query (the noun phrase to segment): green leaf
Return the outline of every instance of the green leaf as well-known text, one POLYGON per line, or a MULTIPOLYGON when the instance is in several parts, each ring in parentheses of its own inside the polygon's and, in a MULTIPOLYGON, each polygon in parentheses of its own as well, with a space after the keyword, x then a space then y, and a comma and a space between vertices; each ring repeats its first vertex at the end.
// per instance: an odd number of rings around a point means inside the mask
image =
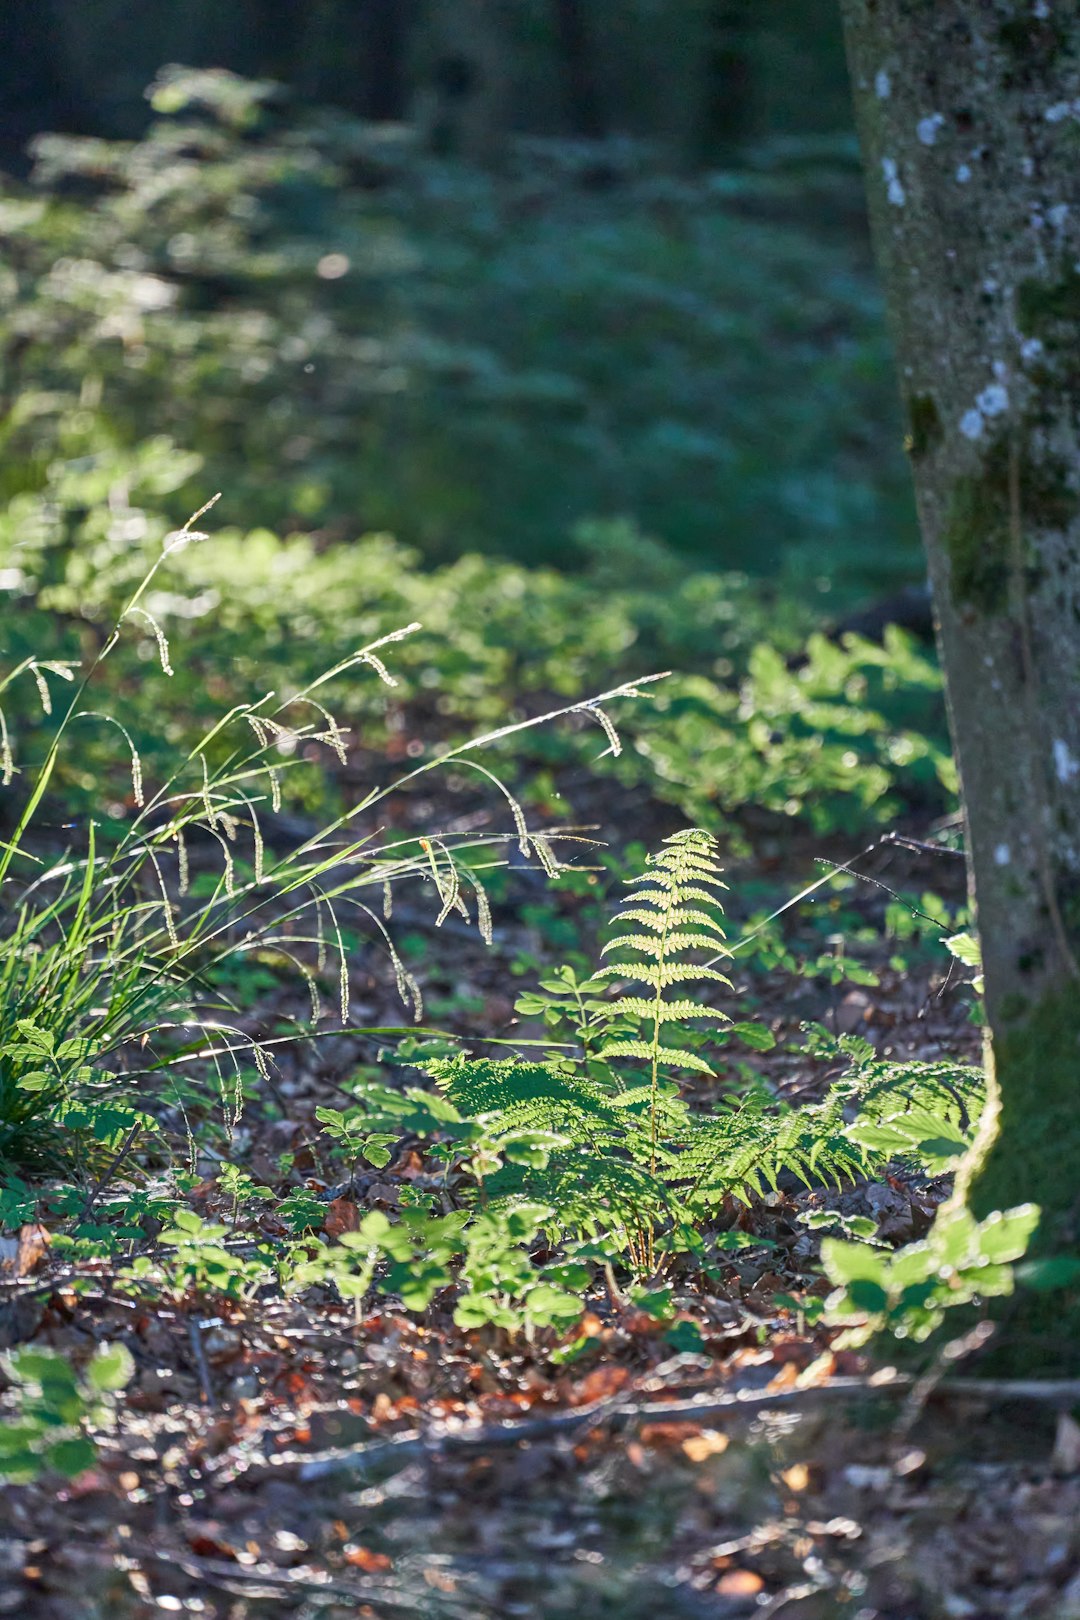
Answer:
POLYGON ((465 1329, 470 1329, 489 1325, 500 1326, 511 1330, 518 1326, 520 1321, 519 1314, 502 1304, 492 1295, 468 1293, 461 1296, 453 1312, 456 1325, 465 1329))
POLYGON ((886 1261, 882 1252, 860 1243, 850 1243, 826 1237, 822 1242, 821 1252, 822 1262, 827 1275, 832 1282, 838 1285, 849 1285, 855 1281, 870 1280, 883 1287, 886 1273, 886 1261))
POLYGON ((97 1456, 96 1448, 88 1438, 81 1436, 59 1440, 49 1447, 44 1454, 46 1462, 51 1469, 69 1479, 94 1466, 97 1456))
POLYGON ((44 1389, 74 1391, 78 1385, 75 1372, 64 1357, 49 1351, 22 1350, 12 1354, 8 1361, 8 1367, 11 1375, 19 1384, 39 1384, 44 1389))
POLYGON ((1080 1282, 1080 1259, 1064 1255, 1060 1255, 1024 1262, 1016 1267, 1015 1276, 1018 1283, 1039 1292, 1048 1292, 1072 1286, 1080 1282))
POLYGON ((1040 1210, 1036 1204, 1026 1204, 1004 1212, 995 1212, 980 1223, 978 1230, 978 1246, 981 1257, 990 1263, 1006 1263, 1020 1259, 1026 1251, 1030 1239, 1038 1225, 1040 1210))
POLYGON ((387 1279, 387 1291, 399 1293, 405 1308, 418 1313, 426 1309, 440 1289, 449 1285, 453 1279, 447 1267, 435 1261, 418 1260, 405 1264, 396 1264, 391 1267, 387 1279))
POLYGON ((772 1050, 776 1045, 776 1038, 766 1025, 755 1022, 740 1022, 725 1026, 724 1035, 734 1035, 753 1050, 764 1051, 772 1050))
POLYGON ((925 1280, 936 1276, 938 1266, 937 1257, 926 1241, 908 1245, 895 1254, 889 1265, 889 1282, 895 1288, 906 1289, 920 1284, 925 1280))
POLYGON ((7 1457, 27 1452, 42 1439, 43 1425, 37 1421, 23 1420, 23 1421, 0 1424, 0 1470, 4 1469, 7 1457))
POLYGON ((135 1367, 132 1355, 123 1344, 101 1345, 86 1369, 86 1379, 90 1387, 97 1392, 116 1391, 125 1387, 134 1375, 135 1367))
POLYGON ((19 1089, 28 1092, 40 1092, 45 1090, 55 1083, 55 1077, 42 1070, 33 1070, 22 1073, 18 1078, 17 1083, 19 1089))
POLYGON ((848 1285, 848 1297, 859 1310, 875 1315, 886 1309, 888 1302, 888 1292, 878 1281, 863 1277, 852 1280, 848 1285))
POLYGON ((938 1164, 951 1158, 963 1155, 967 1149, 967 1144, 961 1139, 938 1136, 920 1140, 915 1147, 915 1152, 929 1169, 933 1167, 936 1171, 938 1164))
POLYGON ((697 1322, 689 1319, 682 1319, 667 1329, 663 1336, 664 1342, 679 1354, 701 1353, 705 1349, 701 1328, 697 1322))
POLYGON ((398 1140, 397 1135, 382 1133, 373 1133, 364 1139, 360 1149, 362 1157, 369 1163, 378 1169, 384 1167, 389 1163, 392 1156, 392 1148, 398 1140))
POLYGON ((584 1308, 579 1298, 549 1283, 541 1282, 529 1290, 525 1299, 527 1314, 539 1325, 549 1325, 557 1322, 569 1324, 581 1316, 584 1308))
POLYGON ((669 1320, 673 1313, 673 1291, 671 1287, 650 1290, 640 1287, 631 1289, 630 1296, 635 1305, 653 1319, 657 1321, 669 1320))
POLYGON ((968 932, 961 932, 944 938, 942 943, 956 959, 968 966, 978 969, 982 967, 981 947, 977 939, 968 932))
POLYGON ((35 1452, 21 1450, 5 1455, 0 1455, 0 1477, 14 1484, 25 1484, 34 1481, 41 1473, 43 1464, 41 1456, 35 1452))
POLYGON ((570 1262, 563 1262, 543 1267, 543 1279, 581 1296, 589 1286, 591 1279, 591 1273, 586 1265, 570 1262))
POLYGON ((977 1224, 967 1208, 946 1209, 939 1212, 929 1237, 929 1241, 943 1265, 959 1270, 977 1251, 977 1224))

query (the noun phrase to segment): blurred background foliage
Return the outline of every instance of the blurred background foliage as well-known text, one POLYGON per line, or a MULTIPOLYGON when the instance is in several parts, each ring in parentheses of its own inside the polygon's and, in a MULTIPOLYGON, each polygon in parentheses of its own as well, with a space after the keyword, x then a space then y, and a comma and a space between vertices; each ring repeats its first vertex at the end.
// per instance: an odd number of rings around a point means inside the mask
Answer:
MULTIPOLYGON (((928 655, 899 638, 838 646, 810 633, 919 578, 921 565, 881 305, 871 267, 834 0, 524 0, 172 0, 7 0, 0 32, 0 594, 4 659, 85 655, 166 533, 218 488, 214 543, 178 557, 151 605, 189 672, 167 695, 152 640, 134 641, 114 667, 135 740, 153 756, 206 705, 251 695, 269 661, 285 685, 395 623, 422 617, 430 631, 397 649, 411 688, 455 735, 520 702, 573 697, 656 666, 686 672, 631 722, 634 744, 616 765, 626 783, 659 773, 659 794, 705 822, 744 800, 829 825, 891 815, 898 780, 922 793, 949 777, 935 671, 928 655)), ((375 746, 405 724, 393 708, 348 691, 343 702, 375 746)), ((43 727, 31 703, 8 716, 18 741, 43 727)), ((86 792, 97 767, 87 743, 86 792)))

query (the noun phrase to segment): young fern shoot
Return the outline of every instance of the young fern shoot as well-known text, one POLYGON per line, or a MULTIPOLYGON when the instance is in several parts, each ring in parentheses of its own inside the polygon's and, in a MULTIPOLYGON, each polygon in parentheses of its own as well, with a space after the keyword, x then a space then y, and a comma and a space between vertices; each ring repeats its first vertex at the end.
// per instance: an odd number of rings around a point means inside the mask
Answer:
POLYGON ((649 1065, 650 1174, 655 1175, 657 1162, 660 1066, 712 1075, 711 1067, 697 1054, 664 1043, 663 1027, 696 1017, 728 1022, 727 1015, 689 999, 669 996, 673 986, 710 980, 731 987, 726 975, 688 960, 688 953, 703 948, 714 958, 729 956, 724 931, 716 916, 723 913, 718 891, 724 888, 716 858, 716 843, 709 833, 695 827, 667 838, 658 854, 648 856, 646 873, 628 883, 632 895, 615 915, 612 923, 627 930, 606 943, 602 954, 619 951, 622 958, 600 969, 601 976, 640 983, 648 988, 649 996, 619 995, 611 1006, 612 1016, 644 1021, 651 1031, 647 1040, 618 1038, 606 1043, 599 1054, 606 1063, 617 1058, 639 1059, 649 1065))

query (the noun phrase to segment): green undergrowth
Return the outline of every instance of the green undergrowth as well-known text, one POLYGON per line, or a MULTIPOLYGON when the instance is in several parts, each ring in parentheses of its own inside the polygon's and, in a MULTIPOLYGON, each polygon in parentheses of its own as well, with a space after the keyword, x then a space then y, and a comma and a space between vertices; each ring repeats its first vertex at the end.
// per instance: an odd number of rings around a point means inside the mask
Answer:
MULTIPOLYGON (((744 813, 825 833, 885 824, 904 808, 943 809, 953 788, 937 672, 930 656, 891 633, 884 647, 813 638, 825 617, 916 576, 918 565, 878 302, 866 264, 838 233, 787 222, 775 175, 669 176, 644 148, 611 149, 612 185, 595 188, 572 151, 541 142, 513 149, 501 174, 485 175, 426 157, 406 131, 373 130, 328 112, 292 113, 261 84, 169 69, 150 93, 156 118, 137 144, 42 136, 30 182, 0 191, 0 325, 7 345, 0 411, 0 653, 7 668, 34 658, 47 690, 63 678, 53 666, 92 658, 159 548, 208 489, 223 489, 226 524, 197 558, 179 553, 142 602, 142 632, 117 646, 98 679, 151 774, 162 774, 190 731, 270 685, 288 696, 392 624, 421 624, 394 661, 400 688, 376 693, 346 672, 327 691, 374 771, 499 723, 509 702, 519 718, 652 669, 676 672, 636 714, 620 756, 601 765, 621 785, 714 830, 744 813), (181 653, 172 680, 160 670, 155 625, 181 653)), ((548 818, 576 814, 566 786, 605 746, 585 712, 556 735, 533 735, 500 765, 548 818)), ((119 738, 102 726, 57 766, 55 821, 76 814, 122 824, 133 810, 119 738)), ((325 817, 344 803, 333 771, 288 774, 285 808, 325 817)), ((49 735, 30 687, 7 694, 5 720, 21 760, 49 735)))
MULTIPOLYGON (((863 241, 808 219, 796 196, 785 205, 775 174, 671 175, 645 146, 615 142, 602 158, 611 179, 596 185, 587 155, 560 142, 513 143, 497 175, 432 159, 407 128, 367 127, 330 110, 290 113, 270 87, 215 73, 167 69, 150 92, 155 118, 139 143, 40 136, 30 183, 0 193, 0 318, 8 335, 0 499, 41 488, 53 463, 114 449, 137 450, 149 431, 168 434, 205 458, 206 482, 232 492, 249 525, 321 531, 334 539, 386 528, 436 561, 473 548, 573 567, 584 561, 577 524, 625 514, 687 556, 774 571, 798 533, 802 583, 848 574, 871 589, 917 570, 917 544, 880 304, 863 241)), ((850 213, 861 208, 856 173, 833 174, 829 183, 846 185, 850 213)), ((191 509, 182 494, 166 503, 174 525, 191 509)))
MULTIPOLYGON (((185 1136, 193 1152, 191 1109, 204 1109, 208 1084, 233 1123, 243 1107, 246 1067, 269 1083, 268 1049, 244 1027, 245 1007, 231 995, 237 962, 287 964, 309 992, 311 1027, 334 1013, 340 1027, 350 1020, 350 962, 361 940, 375 942, 393 974, 406 1018, 421 1019, 421 990, 395 946, 389 923, 396 886, 413 885, 433 896, 436 925, 453 911, 489 940, 492 924, 483 871, 506 864, 508 849, 552 875, 560 865, 548 836, 531 833, 522 807, 478 756, 502 739, 556 716, 513 721, 410 764, 408 758, 389 779, 359 789, 350 804, 278 853, 264 837, 264 823, 281 809, 283 780, 316 765, 324 753, 346 765, 346 736, 325 700, 328 687, 348 673, 393 686, 387 663, 412 630, 408 626, 379 635, 301 686, 228 707, 174 750, 166 770, 152 774, 128 725, 101 704, 100 678, 127 637, 149 633, 161 669, 171 679, 173 649, 148 608, 157 574, 185 547, 207 539, 191 522, 168 540, 123 607, 111 634, 82 667, 27 656, 0 677, 0 701, 29 686, 54 724, 37 756, 23 757, 19 731, 4 727, 4 787, 10 805, 0 859, 0 1160, 14 1167, 61 1163, 79 1174, 99 1175, 143 1144, 150 1155, 174 1152, 185 1136), (118 732, 125 763, 130 815, 114 818, 103 839, 92 815, 58 851, 43 808, 69 757, 88 770, 82 738, 103 728, 118 732), (381 824, 386 800, 448 770, 475 773, 501 805, 507 832, 399 834, 381 824), (189 1084, 185 1070, 194 1062, 200 1075, 189 1084)), ((639 693, 625 682, 601 696, 614 705, 639 693)), ((607 710, 589 699, 613 734, 607 710)))
MULTIPOLYGON (((658 545, 620 523, 589 527, 590 568, 574 576, 469 555, 441 569, 421 570, 414 555, 384 535, 320 549, 308 537, 222 530, 196 552, 173 555, 141 602, 141 617, 98 678, 149 770, 162 772, 192 726, 211 727, 220 709, 261 697, 269 668, 278 693, 299 690, 392 622, 418 627, 394 654, 396 688, 374 688, 344 667, 325 690, 374 770, 461 739, 505 717, 505 693, 519 718, 647 671, 675 671, 630 717, 621 752, 599 766, 626 789, 644 789, 698 823, 716 829, 747 811, 782 823, 803 819, 816 833, 851 832, 889 822, 906 806, 944 809, 955 791, 936 664, 909 637, 889 628, 881 645, 851 636, 840 644, 814 632, 808 614, 745 575, 687 573, 658 545), (178 650, 174 675, 161 669, 158 631, 178 650)), ((0 590, 6 603, 2 636, 7 665, 34 658, 48 689, 68 665, 104 643, 112 623, 171 531, 161 509, 164 489, 190 478, 191 463, 165 442, 147 441, 137 457, 110 453, 56 466, 43 493, 18 496, 0 516, 0 590)), ((584 709, 572 725, 552 734, 527 733, 502 750, 523 791, 555 819, 573 816, 573 797, 554 780, 605 753, 604 739, 584 709)), ((98 730, 57 778, 72 808, 88 808, 120 750, 107 730, 98 730)), ((18 754, 40 746, 51 724, 29 683, 4 698, 7 731, 18 754)), ((286 803, 315 813, 334 804, 333 769, 285 781, 286 803)), ((131 798, 114 774, 110 796, 121 818, 131 798)))
MULTIPOLYGON (((3 1216, 15 1226, 43 1208, 62 1223, 53 1245, 75 1262, 114 1257, 117 1288, 147 1299, 220 1293, 239 1300, 320 1290, 356 1304, 379 1292, 420 1313, 450 1303, 457 1327, 570 1334, 599 1278, 665 1315, 672 1280, 719 1281, 728 1250, 769 1246, 768 1236, 741 1230, 732 1215, 782 1186, 841 1187, 900 1162, 925 1175, 942 1171, 964 1151, 981 1108, 981 1075, 959 1064, 881 1063, 866 1043, 848 1038, 830 1046, 847 1066, 819 1103, 792 1110, 742 1066, 726 1067, 723 1048, 733 1039, 752 1052, 774 1044, 766 1025, 733 1018, 720 1002, 732 994, 716 841, 698 828, 670 837, 629 886, 598 964, 586 979, 564 967, 518 1000, 520 1014, 544 1021, 540 1057, 479 1058, 423 1033, 400 1046, 396 1062, 434 1078, 436 1089, 360 1074, 350 1108, 317 1107, 329 1158, 386 1168, 406 1141, 419 1145, 430 1168, 416 1184, 401 1183, 394 1211, 372 1210, 335 1242, 320 1236, 327 1205, 298 1185, 282 1199, 239 1164, 224 1163, 216 1176, 232 1218, 207 1219, 183 1201, 195 1178, 177 1172, 180 1119, 193 1163, 198 1156, 199 1091, 215 1087, 230 1135, 245 1105, 241 1055, 273 1091, 268 1049, 214 993, 214 965, 240 950, 277 946, 312 991, 311 1039, 318 1037, 327 956, 335 963, 338 1025, 349 1022, 349 972, 340 916, 354 904, 391 957, 402 995, 420 1017, 419 990, 398 957, 390 928, 361 897, 429 873, 445 917, 456 911, 489 930, 479 876, 444 840, 416 839, 385 850, 333 826, 301 854, 241 873, 229 849, 244 825, 256 839, 268 741, 283 732, 272 712, 239 714, 257 741, 214 775, 203 769, 205 738, 189 754, 203 780, 184 790, 182 765, 168 785, 169 817, 104 857, 73 858, 23 878, 23 828, 6 847, 0 872, 18 912, 2 943, 4 1046, 0 1116, 8 1171, 3 1216), (184 903, 183 850, 197 826, 216 835, 221 872, 206 900, 184 903), (41 1175, 45 1155, 71 1179, 41 1192, 13 1170, 41 1175), (270 1214, 280 1236, 269 1236, 258 1212, 270 1214), (194 1059, 192 1079, 177 1082, 177 1070, 194 1059), (146 1243, 146 1221, 158 1224, 157 1242, 146 1243), (163 874, 178 859, 175 887, 163 874)), ((308 734, 333 745, 336 725, 328 711, 308 734)), ((836 1303, 840 1318, 866 1309, 859 1291, 836 1303)), ((543 865, 558 870, 550 844, 531 835, 543 865)), ((75 700, 58 735, 58 749, 82 713, 75 700)), ((517 812, 516 838, 528 850, 530 836, 517 812)), ((370 647, 354 656, 380 664, 370 647)))

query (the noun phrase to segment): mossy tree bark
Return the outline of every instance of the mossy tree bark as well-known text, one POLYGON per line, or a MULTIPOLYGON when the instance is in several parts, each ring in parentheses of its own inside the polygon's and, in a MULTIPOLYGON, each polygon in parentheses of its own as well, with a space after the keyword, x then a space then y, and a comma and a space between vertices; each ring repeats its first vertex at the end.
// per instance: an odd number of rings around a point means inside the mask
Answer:
MULTIPOLYGON (((1080 22, 1080 6, 1061 0, 841 0, 875 243, 893 327, 919 514, 928 556, 966 817, 969 867, 983 949, 998 1131, 971 1172, 970 1194, 977 1213, 1031 1199, 1043 1208, 1038 1243, 1044 1253, 1075 1252, 1080 1228, 1080 22)), ((1077 1366, 1080 1302, 1055 1296, 1052 1309, 1026 1302, 1010 1323, 1013 1362, 1077 1366)))

